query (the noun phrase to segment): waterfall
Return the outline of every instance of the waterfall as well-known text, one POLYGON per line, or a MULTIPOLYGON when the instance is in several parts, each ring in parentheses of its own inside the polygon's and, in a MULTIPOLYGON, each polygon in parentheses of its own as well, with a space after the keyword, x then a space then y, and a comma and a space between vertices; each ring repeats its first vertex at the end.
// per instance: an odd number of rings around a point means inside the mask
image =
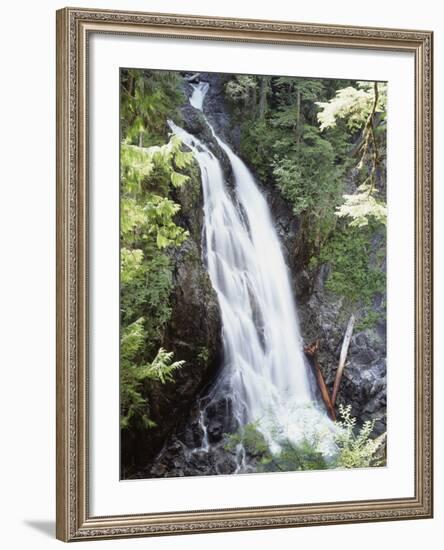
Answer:
MULTIPOLYGON (((207 145, 170 121, 170 127, 192 151, 200 167, 204 201, 204 240, 207 269, 219 302, 222 319, 224 362, 218 378, 204 403, 227 397, 231 400, 231 413, 238 427, 253 422, 269 444, 271 451, 277 453, 280 449, 279 441, 283 438, 296 442, 312 438, 319 430, 332 431, 332 425, 323 409, 316 403, 310 379, 309 366, 304 355, 295 302, 291 287, 290 278, 268 205, 247 166, 217 134, 211 124, 205 119, 215 139, 228 158, 233 174, 234 190, 227 186, 220 162, 207 145)), ((201 82, 195 85, 190 101, 192 106, 202 111, 209 84, 201 82)), ((238 447, 238 471, 245 471, 245 453, 238 447)), ((203 426, 205 420, 204 409, 199 420, 203 426)), ((199 450, 209 447, 206 438, 199 450)))

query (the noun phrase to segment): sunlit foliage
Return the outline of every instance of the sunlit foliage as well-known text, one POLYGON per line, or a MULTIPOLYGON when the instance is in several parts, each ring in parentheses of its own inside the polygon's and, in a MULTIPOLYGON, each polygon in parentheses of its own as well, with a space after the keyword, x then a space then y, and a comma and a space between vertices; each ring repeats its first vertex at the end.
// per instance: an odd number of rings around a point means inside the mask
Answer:
POLYGON ((163 348, 159 349, 152 362, 140 363, 138 359, 144 342, 144 318, 140 318, 122 330, 120 358, 121 362, 121 427, 125 429, 129 427, 148 428, 154 427, 155 423, 149 418, 149 403, 144 391, 144 385, 148 382, 153 381, 163 384, 174 381, 173 374, 184 365, 184 361, 172 362, 173 352, 166 352, 163 348))
POLYGON ((121 270, 121 425, 123 429, 133 428, 146 429, 155 426, 149 415, 149 403, 148 399, 150 384, 172 382, 175 371, 183 365, 183 361, 172 362, 173 354, 163 349, 161 345, 164 328, 171 314, 170 299, 172 280, 171 261, 167 250, 179 246, 188 236, 188 232, 175 223, 175 219, 181 208, 171 197, 172 191, 186 184, 189 179, 187 172, 193 161, 192 153, 184 151, 180 140, 175 136, 169 136, 167 118, 174 115, 178 116, 177 108, 184 98, 180 90, 180 79, 175 73, 132 70, 122 71, 121 80, 121 210, 120 225, 121 247, 120 256, 121 270))
POLYGON ((377 127, 385 124, 387 92, 387 84, 362 82, 358 84, 357 88, 351 86, 338 90, 334 98, 327 102, 316 102, 321 109, 318 115, 321 130, 336 127, 338 120, 343 120, 351 132, 361 131, 362 135, 358 149, 359 158, 358 167, 362 175, 362 181, 355 194, 347 194, 343 195, 344 203, 337 208, 336 216, 349 219, 350 225, 360 227, 367 225, 370 218, 385 225, 387 214, 385 201, 380 198, 376 183, 377 173, 381 160, 380 156, 381 143, 379 143, 377 127))

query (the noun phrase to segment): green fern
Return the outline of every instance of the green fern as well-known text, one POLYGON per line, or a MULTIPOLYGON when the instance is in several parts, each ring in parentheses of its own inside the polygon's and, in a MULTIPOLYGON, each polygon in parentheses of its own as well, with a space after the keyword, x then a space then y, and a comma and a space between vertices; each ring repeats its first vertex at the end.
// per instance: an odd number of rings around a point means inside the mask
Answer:
POLYGON ((183 360, 174 362, 172 362, 174 354, 173 352, 167 352, 164 348, 160 347, 158 352, 152 363, 138 369, 138 378, 141 380, 147 379, 156 380, 164 384, 168 382, 174 382, 173 374, 179 369, 183 367, 185 363, 183 360))
POLYGON ((144 389, 146 383, 153 382, 159 382, 163 384, 174 381, 174 373, 185 365, 185 361, 172 362, 174 354, 160 347, 152 362, 144 364, 138 360, 144 339, 144 318, 139 318, 124 329, 121 339, 121 428, 126 429, 133 425, 143 428, 152 428, 156 424, 149 418, 149 400, 144 389))

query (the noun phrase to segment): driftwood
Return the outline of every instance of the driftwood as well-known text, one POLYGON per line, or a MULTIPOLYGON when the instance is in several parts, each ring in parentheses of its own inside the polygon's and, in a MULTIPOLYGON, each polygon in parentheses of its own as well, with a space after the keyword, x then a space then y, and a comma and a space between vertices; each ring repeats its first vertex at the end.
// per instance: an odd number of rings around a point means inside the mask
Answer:
POLYGON ((200 77, 200 73, 196 73, 192 75, 185 78, 186 81, 190 83, 192 83, 199 79, 200 77))
POLYGON ((335 378, 331 401, 332 406, 334 407, 339 389, 340 384, 343 372, 352 335, 355 319, 354 315, 351 315, 350 319, 349 319, 344 338, 341 350, 339 363, 335 378))
POLYGON ((376 448, 372 458, 371 466, 381 466, 386 464, 387 458, 387 432, 384 432, 374 440, 376 448))
POLYGON ((314 374, 323 400, 329 415, 332 420, 336 420, 335 412, 330 397, 329 392, 324 379, 318 362, 317 355, 319 348, 319 340, 317 340, 304 348, 304 352, 308 358, 314 374))

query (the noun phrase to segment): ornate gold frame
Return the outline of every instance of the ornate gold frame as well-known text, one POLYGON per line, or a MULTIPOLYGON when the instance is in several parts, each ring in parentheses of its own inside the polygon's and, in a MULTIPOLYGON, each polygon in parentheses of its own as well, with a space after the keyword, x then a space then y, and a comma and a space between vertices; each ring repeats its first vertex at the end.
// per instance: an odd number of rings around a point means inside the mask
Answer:
POLYGON ((270 528, 310 525, 423 518, 431 517, 433 504, 432 485, 432 40, 433 32, 421 31, 204 17, 66 8, 57 12, 57 487, 57 537, 64 541, 104 538, 270 528), (302 505, 189 512, 145 514, 133 516, 91 517, 88 510, 87 309, 87 121, 86 87, 87 39, 91 32, 102 32, 267 43, 305 44, 313 46, 344 47, 413 52, 415 59, 416 74, 415 101, 416 186, 415 191, 415 325, 416 329, 415 378, 415 496, 411 498, 302 505))

